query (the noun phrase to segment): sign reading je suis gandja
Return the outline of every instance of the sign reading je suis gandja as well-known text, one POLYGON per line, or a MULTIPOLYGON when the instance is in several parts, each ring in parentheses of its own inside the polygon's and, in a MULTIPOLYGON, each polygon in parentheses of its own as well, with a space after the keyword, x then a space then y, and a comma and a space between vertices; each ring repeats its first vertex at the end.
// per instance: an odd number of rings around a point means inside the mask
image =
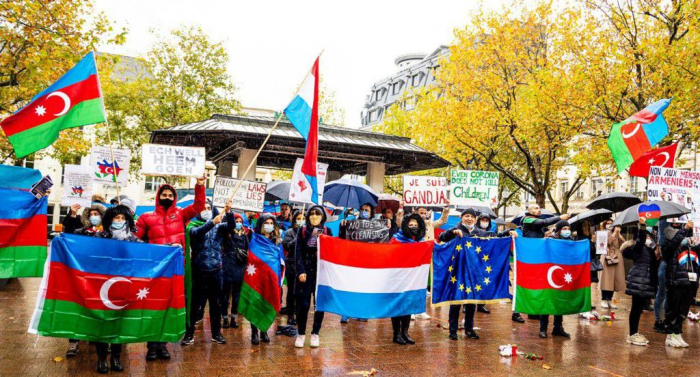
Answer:
POLYGON ((425 176, 403 176, 403 199, 405 204, 411 206, 446 206, 448 201, 447 192, 447 179, 443 177, 425 176))

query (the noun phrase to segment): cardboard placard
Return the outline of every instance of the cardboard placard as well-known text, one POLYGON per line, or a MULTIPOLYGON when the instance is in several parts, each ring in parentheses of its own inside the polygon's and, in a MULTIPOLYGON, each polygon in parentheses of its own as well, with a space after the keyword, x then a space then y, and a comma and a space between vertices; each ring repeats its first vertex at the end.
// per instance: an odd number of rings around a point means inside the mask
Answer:
POLYGON ((599 255, 606 255, 607 253, 608 235, 608 231, 604 230, 600 231, 596 231, 596 254, 599 255))
POLYGON ((206 157, 205 148, 199 147, 191 147, 149 144, 143 144, 141 152, 142 162, 142 172, 144 175, 167 176, 179 176, 200 177, 204 174, 205 170, 206 157))
POLYGON ((374 219, 370 220, 355 219, 347 222, 346 233, 346 239, 354 241, 376 243, 381 243, 388 242, 390 238, 390 230, 387 225, 387 220, 378 220, 374 219))
POLYGON ((450 203, 459 206, 469 205, 484 206, 492 208, 498 206, 498 196, 499 172, 468 170, 452 170, 450 180, 450 203))
POLYGON ((130 150, 113 148, 111 154, 108 146, 93 146, 91 152, 90 166, 93 173, 93 182, 111 185, 115 185, 115 181, 120 187, 124 187, 128 185, 129 170, 131 159, 131 154, 130 150), (112 154, 114 155, 114 163, 113 165, 112 154))
MULTIPOLYGON (((246 211, 259 212, 263 212, 264 206, 264 200, 267 184, 260 182, 244 180, 232 200, 232 208, 246 211)), ((226 201, 230 198, 234 191, 240 180, 238 179, 220 176, 216 176, 215 183, 213 190, 212 202, 214 207, 221 208, 225 207, 226 201)))
POLYGON ((700 244, 700 172, 653 166, 652 166, 649 173, 647 189, 648 200, 661 200, 670 201, 682 205, 692 211, 686 216, 679 217, 679 220, 684 221, 690 218, 695 224, 693 231, 693 241, 700 244))
POLYGON ((406 206, 412 206, 445 207, 448 202, 448 186, 447 179, 443 177, 423 176, 403 176, 403 200, 406 206))
MULTIPOLYGON (((311 204, 312 188, 307 178, 301 171, 303 160, 302 158, 297 158, 295 165, 289 192, 289 201, 300 203, 307 203, 311 204)), ((319 200, 319 204, 324 202, 322 200, 324 190, 328 164, 321 163, 317 163, 317 189, 319 200)))
POLYGON ((63 192, 61 200, 61 206, 71 206, 75 204, 78 204, 85 208, 91 205, 93 178, 93 171, 91 166, 75 165, 64 165, 64 175, 63 192))

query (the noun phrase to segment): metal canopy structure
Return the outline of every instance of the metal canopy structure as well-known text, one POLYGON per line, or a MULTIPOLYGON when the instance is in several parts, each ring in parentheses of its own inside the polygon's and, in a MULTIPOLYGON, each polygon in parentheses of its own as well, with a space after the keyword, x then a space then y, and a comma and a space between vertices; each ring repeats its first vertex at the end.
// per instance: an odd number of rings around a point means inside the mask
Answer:
MULTIPOLYGON (((322 125, 319 129, 319 161, 329 164, 329 170, 349 174, 365 174, 368 162, 385 163, 386 174, 393 175, 422 170, 447 167, 451 164, 442 158, 411 143, 409 138, 387 135, 379 133, 322 125)), ((223 161, 237 161, 242 149, 258 149, 276 121, 275 117, 214 114, 210 119, 199 122, 175 126, 171 128, 153 131, 149 142, 159 144, 205 147, 208 160, 217 164, 223 161)), ((305 141, 292 125, 287 120, 281 120, 257 160, 257 166, 262 167, 284 169, 293 169, 296 159, 304 155, 305 141)))

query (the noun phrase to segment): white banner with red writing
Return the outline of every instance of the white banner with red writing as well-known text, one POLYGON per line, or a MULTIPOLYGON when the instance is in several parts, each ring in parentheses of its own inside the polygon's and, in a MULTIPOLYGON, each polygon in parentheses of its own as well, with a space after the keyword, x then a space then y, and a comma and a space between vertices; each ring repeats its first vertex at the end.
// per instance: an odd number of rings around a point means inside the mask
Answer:
POLYGON ((447 179, 443 177, 425 176, 403 176, 403 198, 405 205, 410 206, 444 207, 448 204, 448 183, 447 179))

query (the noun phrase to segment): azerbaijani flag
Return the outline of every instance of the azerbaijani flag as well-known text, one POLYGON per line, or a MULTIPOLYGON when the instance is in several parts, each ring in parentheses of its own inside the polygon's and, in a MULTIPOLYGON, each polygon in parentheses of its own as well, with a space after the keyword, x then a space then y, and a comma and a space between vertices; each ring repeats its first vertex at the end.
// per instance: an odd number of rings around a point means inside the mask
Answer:
POLYGON ((130 343, 150 341, 178 342, 185 332, 185 303, 183 279, 184 266, 181 247, 131 242, 63 233, 52 241, 43 279, 40 285, 37 302, 28 330, 31 334, 113 343, 130 343))
POLYGON ((56 141, 61 130, 104 122, 105 118, 104 109, 94 55, 91 51, 74 67, 52 85, 32 98, 29 104, 2 121, 0 125, 14 148, 16 157, 21 158, 49 146, 56 141))
POLYGON ((25 277, 37 277, 42 276, 44 263, 46 259, 47 241, 47 211, 48 197, 38 199, 28 191, 32 185, 41 180, 42 174, 37 170, 5 165, 0 165, 0 195, 3 204, 0 208, 0 278, 25 277))
POLYGON ((252 324, 262 331, 269 329, 280 309, 281 289, 283 276, 284 256, 281 245, 276 245, 267 238, 257 233, 253 233, 249 247, 248 259, 241 290, 238 311, 252 324))
POLYGON ((661 113, 669 106, 671 99, 664 99, 655 102, 622 122, 617 123, 612 126, 607 142, 616 164, 618 168, 618 173, 626 169, 635 161, 648 151, 664 138, 669 133, 668 125, 661 113))
POLYGON ((308 184, 312 189, 311 199, 313 203, 320 205, 317 178, 318 142, 318 127, 319 117, 318 108, 319 86, 319 57, 315 62, 310 73, 303 82, 296 96, 287 107, 284 112, 288 119, 306 141, 305 153, 301 170, 306 178, 308 184))
POLYGON ((539 239, 518 237, 515 241, 516 267, 515 265, 516 289, 514 297, 514 310, 521 313, 537 315, 563 315, 580 313, 590 311, 591 307, 590 274, 590 245, 588 240, 572 241, 553 239, 539 239))

